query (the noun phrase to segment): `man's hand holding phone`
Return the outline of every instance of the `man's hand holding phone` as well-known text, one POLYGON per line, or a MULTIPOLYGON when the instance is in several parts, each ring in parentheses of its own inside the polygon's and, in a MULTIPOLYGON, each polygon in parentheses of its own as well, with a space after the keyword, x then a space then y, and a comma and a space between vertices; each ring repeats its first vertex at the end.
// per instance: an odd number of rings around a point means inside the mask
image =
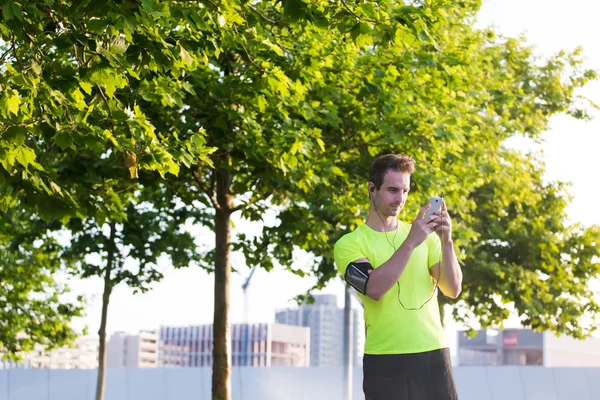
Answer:
POLYGON ((442 242, 452 242, 452 221, 447 210, 446 204, 444 200, 442 200, 441 209, 431 214, 437 218, 433 221, 436 223, 432 230, 436 232, 442 242))
POLYGON ((431 204, 427 204, 425 207, 420 210, 415 220, 414 220, 409 233, 405 242, 413 248, 415 248, 421 244, 434 229, 437 224, 436 219, 439 219, 439 216, 433 215, 426 216, 427 212, 431 208, 431 204))
POLYGON ((449 216, 445 202, 442 198, 438 197, 432 196, 427 206, 421 209, 417 217, 413 222, 411 229, 406 240, 414 248, 421 244, 431 232, 435 231, 442 241, 452 241, 451 231, 452 233, 452 222, 449 216))

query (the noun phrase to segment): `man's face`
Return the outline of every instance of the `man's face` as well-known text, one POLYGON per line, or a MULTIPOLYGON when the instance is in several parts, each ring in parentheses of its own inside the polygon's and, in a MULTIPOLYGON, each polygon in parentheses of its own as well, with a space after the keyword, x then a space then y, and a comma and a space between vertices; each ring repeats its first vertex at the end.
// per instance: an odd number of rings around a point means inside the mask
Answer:
POLYGON ((403 208, 407 199, 410 188, 410 173, 389 170, 384 177, 383 183, 378 191, 376 188, 373 197, 374 206, 381 216, 398 216, 400 212, 403 208))

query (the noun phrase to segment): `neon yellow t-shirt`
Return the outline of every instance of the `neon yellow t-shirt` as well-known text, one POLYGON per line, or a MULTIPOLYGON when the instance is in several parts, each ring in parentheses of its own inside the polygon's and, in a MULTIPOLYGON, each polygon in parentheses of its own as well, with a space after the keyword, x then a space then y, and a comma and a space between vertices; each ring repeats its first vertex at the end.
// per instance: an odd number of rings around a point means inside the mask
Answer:
MULTIPOLYGON (((365 348, 365 354, 401 354, 425 352, 447 347, 441 322, 436 295, 418 311, 404 310, 399 301, 407 308, 418 308, 430 297, 434 287, 434 283, 429 273, 429 268, 440 261, 441 243, 438 236, 432 232, 422 244, 415 248, 400 278, 400 291, 397 284, 378 301, 359 294, 364 304, 364 314, 367 330, 365 348)), ((334 257, 337 268, 343 277, 349 263, 362 258, 367 258, 373 267, 377 268, 388 260, 407 237, 412 226, 399 220, 397 231, 386 232, 377 232, 364 223, 352 232, 343 236, 334 246, 334 257)))

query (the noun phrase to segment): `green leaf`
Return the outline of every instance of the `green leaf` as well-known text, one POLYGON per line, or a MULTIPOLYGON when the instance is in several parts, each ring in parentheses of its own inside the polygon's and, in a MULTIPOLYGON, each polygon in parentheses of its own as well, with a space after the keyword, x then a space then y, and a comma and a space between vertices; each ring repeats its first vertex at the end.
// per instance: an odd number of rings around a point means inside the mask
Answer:
POLYGON ((63 151, 72 146, 73 142, 73 140, 69 132, 67 132, 63 131, 56 134, 54 138, 54 143, 60 147, 63 151))
POLYGON ((193 145, 197 148, 201 148, 205 146, 206 144, 206 140, 203 136, 198 134, 194 134, 191 138, 191 141, 193 145))
POLYGON ((344 176, 345 176, 344 172, 339 167, 335 166, 334 166, 330 168, 332 169, 331 170, 335 175, 343 177, 344 176))
POLYGON ((86 94, 91 95, 92 89, 92 84, 86 81, 79 81, 79 86, 83 89, 86 94))
POLYGON ((4 135, 4 139, 11 143, 12 145, 17 146, 23 145, 27 137, 28 132, 26 128, 18 126, 10 126, 6 131, 4 135))
POLYGON ((266 108, 268 104, 266 99, 264 96, 260 95, 256 97, 256 104, 260 112, 263 113, 266 111, 266 108))
POLYGON ((4 2, 2 7, 4 20, 8 22, 9 21, 16 18, 21 22, 23 22, 22 10, 19 4, 15 4, 12 0, 8 0, 4 2))
POLYGON ((281 56, 283 56, 283 52, 279 46, 275 44, 274 44, 268 39, 264 39, 262 43, 266 45, 267 47, 278 55, 281 56))
POLYGON ((13 150, 16 161, 26 168, 28 167, 28 165, 34 162, 36 158, 36 155, 34 151, 28 147, 22 145, 13 150))
POLYGON ((127 80, 122 73, 117 73, 113 70, 108 68, 103 68, 94 70, 88 79, 92 82, 104 88, 105 88, 105 93, 107 96, 112 98, 117 88, 123 88, 127 84, 127 80))
POLYGON ((146 13, 150 14, 156 10, 155 4, 153 0, 142 0, 142 7, 146 13))
POLYGON ((180 56, 186 66, 192 66, 194 62, 194 60, 191 56, 183 46, 179 45, 180 51, 180 56))
POLYGON ((62 195, 62 191, 61 189, 55 182, 51 181, 50 182, 50 186, 54 191, 60 195, 62 195))
POLYGON ((43 70, 39 63, 38 64, 35 60, 33 61, 32 61, 31 65, 33 72, 37 75, 41 75, 43 71, 43 70))
POLYGON ((6 103, 6 109, 7 111, 16 115, 18 114, 19 108, 21 102, 19 97, 15 90, 14 92, 13 90, 13 94, 7 98, 6 103))
POLYGON ((9 151, 4 153, 4 154, 0 153, 2 156, 0 159, 0 161, 5 170, 10 173, 12 172, 12 168, 14 164, 15 160, 15 152, 13 151, 9 151))
POLYGON ((85 97, 81 91, 77 88, 74 89, 74 90, 70 92, 71 98, 73 99, 75 108, 80 111, 82 111, 86 108, 85 97))
POLYGON ((351 34, 351 38, 354 40, 356 40, 359 35, 361 34, 361 30, 360 23, 358 23, 354 25, 350 32, 351 34))
POLYGON ((92 32, 98 34, 103 34, 106 29, 108 25, 108 24, 107 20, 98 18, 92 18, 87 21, 87 28, 92 32))
POLYGON ((304 12, 304 6, 302 0, 283 0, 282 2, 284 10, 284 16, 288 17, 292 21, 296 21, 303 17, 305 13, 304 12))
POLYGON ((321 151, 325 151, 325 144, 322 139, 318 138, 317 137, 317 142, 321 150, 321 151))
POLYGON ((296 140, 292 147, 290 151, 291 154, 294 155, 303 147, 303 143, 300 141, 296 140))

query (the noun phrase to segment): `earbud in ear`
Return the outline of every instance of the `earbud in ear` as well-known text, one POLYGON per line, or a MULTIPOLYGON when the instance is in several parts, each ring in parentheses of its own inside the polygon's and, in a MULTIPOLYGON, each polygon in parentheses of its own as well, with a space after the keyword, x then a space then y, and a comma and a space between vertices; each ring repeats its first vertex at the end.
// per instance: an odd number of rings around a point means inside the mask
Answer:
POLYGON ((373 193, 374 193, 375 188, 373 186, 371 189, 372 194, 373 193))

